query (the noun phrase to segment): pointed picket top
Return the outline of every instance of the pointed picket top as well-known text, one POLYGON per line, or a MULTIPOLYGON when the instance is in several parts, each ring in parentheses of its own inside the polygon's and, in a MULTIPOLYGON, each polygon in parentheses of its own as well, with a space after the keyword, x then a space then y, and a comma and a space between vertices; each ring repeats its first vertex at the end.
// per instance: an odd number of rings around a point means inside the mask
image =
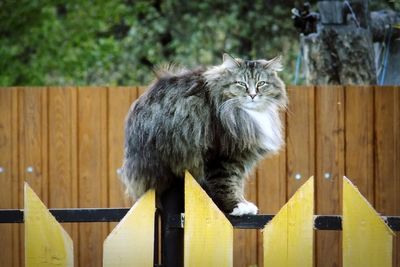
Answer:
POLYGON ((73 244, 71 238, 53 216, 27 183, 24 184, 24 212, 25 242, 25 266, 29 267, 30 266, 73 266, 73 244))
POLYGON ((233 265, 233 228, 230 222, 218 208, 207 194, 195 180, 189 172, 185 172, 185 211, 184 234, 184 267, 190 267, 205 266, 228 267, 233 265))
POLYGON ((362 267, 374 266, 387 267, 392 266, 392 245, 394 233, 386 224, 379 215, 351 182, 348 178, 343 177, 343 218, 342 223, 343 245, 343 267, 362 267))
POLYGON ((265 227, 263 231, 264 261, 264 267, 278 267, 283 266, 290 267, 294 266, 313 267, 313 261, 314 219, 314 179, 312 177, 302 185, 293 196, 281 209, 276 215, 265 227))
POLYGON ((124 266, 153 267, 154 247, 154 232, 155 210, 155 194, 154 190, 151 190, 146 193, 137 201, 120 222, 113 230, 104 242, 103 265, 107 267, 114 266, 126 267, 124 266))

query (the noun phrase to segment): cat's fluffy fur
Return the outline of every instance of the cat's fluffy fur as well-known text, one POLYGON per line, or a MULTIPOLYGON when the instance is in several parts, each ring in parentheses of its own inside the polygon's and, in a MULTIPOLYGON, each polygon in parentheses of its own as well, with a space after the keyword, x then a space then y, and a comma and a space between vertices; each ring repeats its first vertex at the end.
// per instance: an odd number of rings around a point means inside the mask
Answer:
POLYGON ((131 195, 137 199, 150 188, 155 188, 160 192, 166 189, 174 180, 183 177, 184 170, 189 170, 221 209, 234 215, 251 214, 257 213, 257 206, 245 200, 243 195, 245 178, 260 159, 269 154, 277 152, 283 143, 279 110, 286 107, 287 101, 285 86, 276 73, 282 69, 280 59, 247 61, 233 58, 225 53, 222 64, 207 69, 185 70, 176 72, 166 71, 159 72, 159 77, 131 107, 126 120, 126 137, 122 179, 131 195))

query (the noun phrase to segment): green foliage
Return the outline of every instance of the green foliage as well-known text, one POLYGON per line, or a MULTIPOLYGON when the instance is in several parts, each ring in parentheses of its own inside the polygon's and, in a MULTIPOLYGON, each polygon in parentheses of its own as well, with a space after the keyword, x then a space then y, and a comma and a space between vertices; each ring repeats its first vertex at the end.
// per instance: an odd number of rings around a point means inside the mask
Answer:
POLYGON ((0 85, 6 86, 17 85, 123 85, 146 84, 153 79, 152 68, 156 65, 171 62, 186 66, 218 64, 224 51, 228 52, 235 56, 245 58, 271 58, 279 54, 284 56, 286 68, 282 75, 289 84, 294 76, 295 59, 298 52, 298 39, 290 18, 290 10, 295 4, 291 1, 264 0, 244 1, 213 0, 199 1, 169 0, 155 0, 151 1, 139 0, 92 1, 64 0, 2 0, 0 4, 0 49, 0 85))

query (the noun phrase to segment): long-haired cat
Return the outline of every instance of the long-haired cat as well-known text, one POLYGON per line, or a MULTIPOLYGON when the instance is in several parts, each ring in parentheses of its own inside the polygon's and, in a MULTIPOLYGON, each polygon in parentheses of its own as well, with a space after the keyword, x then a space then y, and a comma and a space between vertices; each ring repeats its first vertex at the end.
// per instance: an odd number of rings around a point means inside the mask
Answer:
POLYGON ((232 215, 256 214, 258 210, 256 206, 244 198, 244 188, 245 178, 260 159, 269 154, 276 153, 283 144, 279 111, 287 106, 287 97, 284 84, 277 74, 282 68, 280 57, 269 60, 246 60, 236 59, 224 53, 223 64, 206 69, 170 71, 159 72, 158 78, 138 100, 131 107, 126 120, 125 154, 122 179, 133 198, 138 198, 152 187, 161 192, 169 187, 174 179, 182 178, 185 170, 189 171, 198 181, 219 207, 232 215))

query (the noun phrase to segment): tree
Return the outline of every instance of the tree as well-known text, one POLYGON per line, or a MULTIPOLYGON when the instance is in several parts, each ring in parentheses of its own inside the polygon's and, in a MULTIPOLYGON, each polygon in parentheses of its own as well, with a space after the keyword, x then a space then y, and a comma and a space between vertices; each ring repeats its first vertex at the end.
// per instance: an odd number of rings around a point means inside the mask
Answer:
POLYGON ((117 0, 109 1, 95 0, 91 1, 65 0, 2 0, 0 4, 0 68, 0 85, 7 86, 18 85, 140 85, 148 83, 153 79, 152 68, 159 64, 173 62, 186 66, 219 64, 223 52, 228 52, 236 56, 246 58, 271 58, 281 53, 284 57, 286 68, 284 78, 288 83, 292 78, 294 61, 298 48, 295 31, 292 27, 289 14, 294 2, 290 1, 267 0, 243 1, 213 0, 195 1, 173 0, 117 0))

